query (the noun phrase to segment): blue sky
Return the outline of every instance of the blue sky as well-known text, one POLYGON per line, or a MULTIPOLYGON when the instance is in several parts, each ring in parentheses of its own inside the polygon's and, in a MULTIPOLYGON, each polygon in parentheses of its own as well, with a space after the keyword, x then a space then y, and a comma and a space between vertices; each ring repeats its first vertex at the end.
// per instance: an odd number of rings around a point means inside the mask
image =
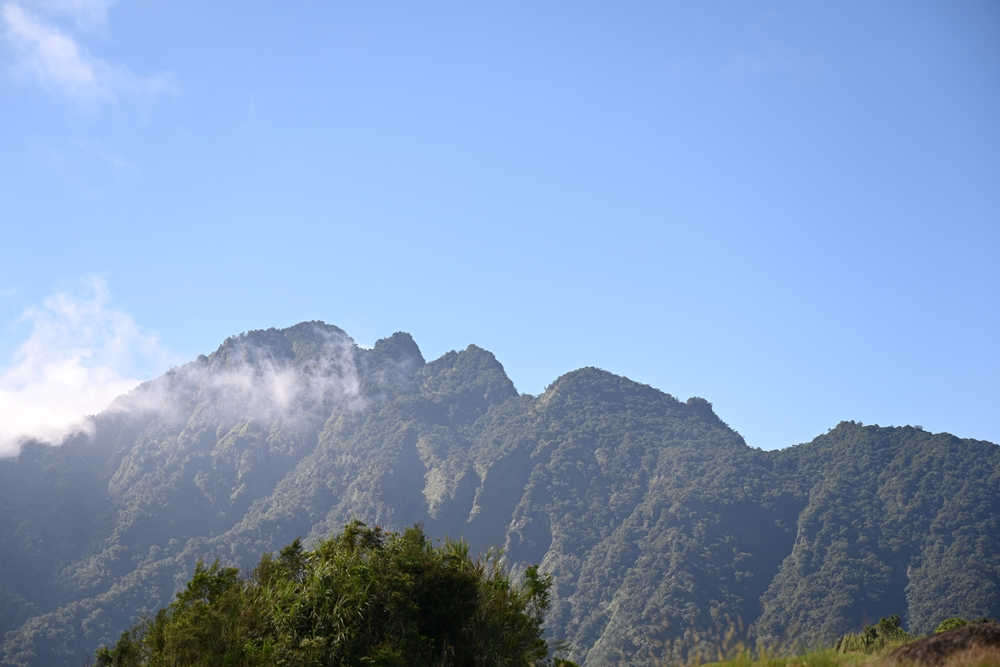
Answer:
POLYGON ((8 425, 0 440, 99 408, 124 387, 214 348, 228 335, 322 318, 367 344, 401 329, 412 333, 428 359, 473 343, 494 351, 521 392, 538 393, 562 373, 593 364, 681 397, 704 396, 751 445, 769 449, 807 441, 843 420, 923 427, 1000 443, 1000 5, 988 2, 476 3, 214 3, 167 0, 0 0, 0 408, 8 425))

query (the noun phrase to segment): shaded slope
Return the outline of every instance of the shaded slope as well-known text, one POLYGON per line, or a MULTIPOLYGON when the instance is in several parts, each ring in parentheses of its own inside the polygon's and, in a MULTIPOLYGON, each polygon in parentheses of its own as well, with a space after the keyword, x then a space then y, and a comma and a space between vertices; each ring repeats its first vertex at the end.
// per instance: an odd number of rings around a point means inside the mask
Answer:
POLYGON ((998 577, 1000 573, 1000 448, 991 443, 959 439, 947 434, 930 434, 916 428, 877 428, 846 422, 810 443, 774 454, 781 464, 796 469, 802 488, 809 490, 809 502, 799 517, 795 545, 765 597, 765 613, 761 621, 777 634, 792 628, 808 629, 807 634, 830 637, 865 620, 887 616, 890 609, 905 610, 909 627, 916 632, 929 632, 941 619, 951 616, 995 616, 998 609, 998 577))
POLYGON ((229 339, 216 351, 143 386, 96 418, 96 434, 57 448, 29 447, 19 459, 0 461, 0 630, 7 632, 2 648, 5 664, 70 665, 130 624, 137 614, 156 610, 188 579, 198 557, 246 565, 302 535, 309 541, 328 535, 354 517, 395 529, 422 522, 428 535, 465 537, 476 551, 502 544, 515 565, 539 562, 556 580, 547 629, 573 642, 575 659, 599 666, 623 657, 639 664, 659 654, 658 641, 738 616, 777 634, 794 628, 805 638, 828 638, 870 619, 904 611, 913 629, 922 630, 946 615, 996 615, 1000 502, 1000 451, 995 445, 907 428, 889 429, 845 423, 808 444, 770 453, 750 448, 700 398, 681 402, 660 391, 590 367, 561 376, 539 397, 519 395, 493 354, 474 345, 426 363, 410 335, 397 333, 364 351, 337 327, 307 322, 289 329, 253 332, 229 339))

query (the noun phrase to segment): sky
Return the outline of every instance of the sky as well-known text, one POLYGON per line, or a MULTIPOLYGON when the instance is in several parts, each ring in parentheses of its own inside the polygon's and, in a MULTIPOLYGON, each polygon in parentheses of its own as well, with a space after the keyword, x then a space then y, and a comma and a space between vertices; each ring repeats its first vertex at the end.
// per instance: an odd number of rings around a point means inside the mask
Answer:
POLYGON ((166 0, 0 0, 0 454, 13 454, 23 433, 55 442, 84 414, 96 413, 129 387, 215 348, 229 335, 316 319, 338 325, 365 346, 398 331, 411 332, 428 360, 474 343, 495 353, 520 391, 536 394, 565 372, 593 365, 685 398, 701 395, 752 446, 770 450, 808 441, 844 420, 921 427, 1000 443, 1000 5, 994 2, 575 2, 279 3, 166 0))

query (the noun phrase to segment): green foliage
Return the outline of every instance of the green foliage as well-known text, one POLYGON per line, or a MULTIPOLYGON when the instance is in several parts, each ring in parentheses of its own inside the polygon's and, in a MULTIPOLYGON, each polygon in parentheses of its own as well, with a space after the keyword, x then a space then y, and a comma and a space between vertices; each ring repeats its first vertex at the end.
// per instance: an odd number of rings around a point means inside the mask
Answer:
POLYGON ((830 641, 865 618, 903 611, 907 624, 915 633, 929 633, 943 616, 992 615, 999 605, 1000 555, 994 535, 1000 534, 1000 448, 987 442, 963 441, 946 434, 931 434, 915 428, 882 428, 846 422, 812 442, 775 453, 776 464, 793 468, 801 488, 809 488, 808 501, 798 515, 796 541, 764 597, 764 613, 756 623, 776 636, 795 635, 810 641, 830 641))
POLYGON ((987 617, 983 617, 975 618, 971 620, 967 620, 961 617, 951 617, 940 622, 934 630, 934 634, 936 634, 957 628, 963 627, 967 625, 995 623, 995 619, 987 617))
MULTIPOLYGON (((696 628, 709 634, 732 618, 743 618, 764 642, 790 637, 806 646, 828 644, 866 620, 899 612, 912 632, 929 633, 942 618, 997 616, 1000 603, 1000 447, 913 428, 884 428, 845 422, 809 443, 774 452, 752 449, 698 397, 682 402, 656 389, 592 367, 560 376, 539 396, 519 395, 495 356, 475 345, 426 363, 412 338, 401 332, 362 350, 338 328, 314 322, 233 337, 214 352, 144 385, 95 419, 95 433, 59 447, 29 445, 18 459, 0 460, 0 663, 14 667, 74 667, 98 645, 112 643, 140 614, 155 615, 189 579, 199 557, 251 568, 269 551, 275 576, 304 586, 309 570, 298 534, 314 545, 354 517, 393 529, 422 522, 428 534, 462 537, 477 551, 498 543, 517 570, 542 562, 551 579, 545 628, 573 643, 572 660, 594 664, 652 664, 696 628), (271 385, 288 390, 284 404, 267 400, 271 385)), ((204 594, 186 611, 193 619, 212 606, 204 594)))
POLYGON ((902 620, 899 615, 894 614, 887 618, 883 617, 877 624, 867 626, 859 633, 848 632, 838 641, 837 650, 846 653, 857 653, 865 655, 883 655, 902 645, 913 641, 916 637, 912 636, 902 628, 902 620))
POLYGON ((958 617, 952 617, 941 621, 934 630, 934 634, 936 634, 968 625, 968 623, 964 618, 958 617))
POLYGON ((515 667, 541 664, 549 659, 550 648, 543 636, 543 619, 549 603, 550 578, 529 567, 522 583, 513 583, 498 551, 473 560, 466 543, 447 540, 441 547, 432 546, 419 526, 395 534, 354 520, 339 533, 305 550, 297 539, 276 556, 267 554, 246 578, 234 568, 198 563, 192 578, 170 606, 126 631, 113 646, 97 650, 97 664, 103 667, 182 666, 226 667, 282 664, 286 665, 475 666, 482 665, 515 667))

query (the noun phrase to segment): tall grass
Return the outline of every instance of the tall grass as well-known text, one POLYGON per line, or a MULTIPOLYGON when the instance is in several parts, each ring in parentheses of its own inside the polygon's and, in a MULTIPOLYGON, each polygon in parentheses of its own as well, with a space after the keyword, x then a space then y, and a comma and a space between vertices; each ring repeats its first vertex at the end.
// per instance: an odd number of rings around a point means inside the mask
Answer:
MULTIPOLYGON (((786 641, 770 647, 763 647, 747 640, 747 636, 731 626, 727 631, 713 635, 692 633, 687 641, 694 640, 683 657, 674 656, 659 663, 659 667, 923 667, 914 663, 887 659, 888 655, 897 648, 915 639, 898 637, 885 642, 868 653, 845 649, 842 642, 840 647, 817 648, 810 650, 794 650, 795 643, 786 641)), ((1000 647, 976 647, 951 656, 938 667, 1000 667, 1000 647)))
MULTIPOLYGON (((847 633, 833 646, 807 646, 793 634, 771 643, 756 637, 753 627, 744 628, 740 622, 731 622, 712 631, 687 630, 681 638, 658 642, 663 657, 658 667, 856 667, 881 665, 887 655, 897 648, 918 638, 910 635, 900 629, 897 620, 894 616, 857 633, 847 633)), ((948 667, 1000 667, 1000 662, 993 653, 981 652, 948 663, 948 667)))

